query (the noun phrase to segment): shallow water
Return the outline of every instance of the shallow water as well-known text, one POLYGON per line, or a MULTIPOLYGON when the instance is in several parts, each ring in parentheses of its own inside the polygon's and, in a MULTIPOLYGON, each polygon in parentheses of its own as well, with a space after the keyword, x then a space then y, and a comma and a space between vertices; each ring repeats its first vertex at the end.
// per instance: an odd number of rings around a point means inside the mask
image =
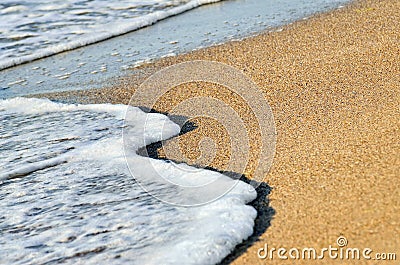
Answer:
POLYGON ((172 8, 189 2, 189 0, 175 1, 168 0, 158 1, 140 1, 120 0, 116 1, 86 0, 65 0, 59 1, 38 0, 32 1, 10 0, 3 0, 0 5, 0 13, 2 18, 1 27, 0 49, 2 50, 0 57, 0 61, 4 61, 7 59, 29 55, 52 46, 67 43, 83 37, 81 35, 96 33, 100 34, 109 31, 105 26, 111 23, 117 23, 121 25, 134 18, 146 15, 157 11, 168 10, 172 8))
MULTIPOLYGON (((129 68, 135 66, 146 60, 177 54, 247 36, 266 30, 274 30, 279 26, 304 18, 318 12, 325 11, 346 4, 350 0, 304 0, 298 1, 286 0, 282 1, 262 0, 237 0, 233 1, 221 1, 214 4, 201 6, 175 16, 171 16, 152 25, 118 37, 35 61, 31 64, 20 65, 0 71, 0 98, 7 98, 15 96, 59 91, 98 88, 106 86, 108 82, 113 82, 117 77, 133 73, 129 68)), ((73 36, 77 39, 77 48, 86 34, 73 36)), ((110 33, 120 34, 119 29, 109 26, 110 33)), ((47 51, 38 50, 36 55, 45 55, 47 51)), ((132 21, 125 21, 125 25, 130 28, 132 21)), ((0 64, 6 64, 6 60, 0 60, 0 64)))
POLYGON ((159 20, 212 1, 203 0, 199 1, 181 0, 117 0, 108 1, 98 0, 58 0, 54 1, 44 0, 29 1, 13 0, 5 0, 0 3, 0 14, 2 18, 0 25, 1 32, 0 43, 0 69, 82 46, 116 36, 138 28, 152 24, 159 20))
MULTIPOLYGON (((68 264, 201 264, 214 264, 223 259, 235 246, 252 233, 256 211, 246 204, 255 198, 256 194, 252 187, 242 182, 236 182, 218 173, 205 170, 198 170, 190 175, 191 182, 196 183, 217 177, 224 182, 235 184, 234 188, 224 196, 213 202, 196 207, 178 207, 159 201, 153 195, 162 194, 166 197, 176 198, 192 196, 179 187, 159 182, 146 166, 151 159, 132 154, 128 156, 135 178, 130 174, 124 155, 121 134, 126 105, 71 105, 54 103, 47 100, 15 98, 8 100, 0 100, 0 155, 0 264, 53 264, 62 262, 68 264), (148 181, 146 187, 149 192, 145 192, 138 184, 140 172, 145 172, 148 181)), ((179 127, 161 114, 146 114, 138 109, 132 108, 135 115, 132 119, 132 148, 136 150, 145 144, 167 138, 179 133, 179 127), (147 133, 143 135, 140 129, 147 120, 147 133)), ((187 172, 165 161, 152 160, 153 165, 167 174, 183 179, 188 176, 187 172)))

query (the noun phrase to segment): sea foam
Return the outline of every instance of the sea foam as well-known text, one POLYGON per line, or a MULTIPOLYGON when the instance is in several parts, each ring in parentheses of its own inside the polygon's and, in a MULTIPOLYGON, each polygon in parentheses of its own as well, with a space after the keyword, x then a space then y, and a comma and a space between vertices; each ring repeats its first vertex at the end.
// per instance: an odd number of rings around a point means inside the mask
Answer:
POLYGON ((17 65, 101 41, 130 32, 155 23, 168 17, 182 13, 202 5, 217 2, 222 0, 190 0, 174 1, 168 0, 146 1, 122 1, 106 2, 98 0, 90 1, 78 1, 71 0, 61 1, 53 5, 46 5, 47 1, 40 0, 36 3, 26 3, 26 5, 14 5, 20 1, 8 0, 3 3, 10 6, 0 10, 0 14, 5 17, 1 23, 4 44, 0 44, 0 48, 5 51, 0 56, 0 70, 17 65))
MULTIPOLYGON (((1 161, 0 200, 1 264, 38 264, 56 262, 71 264, 181 264, 215 264, 222 260, 239 243, 252 234, 256 210, 246 204, 256 198, 256 192, 252 187, 239 180, 227 194, 212 202, 198 207, 180 207, 164 203, 154 198, 152 194, 163 194, 176 197, 189 195, 173 185, 160 184, 155 178, 146 187, 149 192, 143 191, 127 169, 126 158, 133 165, 135 174, 146 174, 148 165, 152 165, 182 181, 188 181, 188 172, 171 162, 142 157, 134 153, 125 158, 121 130, 126 127, 123 120, 128 106, 107 104, 85 105, 63 104, 43 99, 14 98, 0 101, 0 135, 1 161)), ((131 134, 130 148, 136 150, 149 143, 169 138, 179 133, 180 127, 163 115, 143 112, 137 108, 130 107, 134 116, 131 120, 137 124, 138 131, 131 134), (143 124, 147 124, 145 134, 143 134, 143 124)), ((224 182, 235 182, 229 177, 203 169, 198 169, 190 174, 190 184, 202 183, 208 178, 213 181, 216 176, 224 182)))

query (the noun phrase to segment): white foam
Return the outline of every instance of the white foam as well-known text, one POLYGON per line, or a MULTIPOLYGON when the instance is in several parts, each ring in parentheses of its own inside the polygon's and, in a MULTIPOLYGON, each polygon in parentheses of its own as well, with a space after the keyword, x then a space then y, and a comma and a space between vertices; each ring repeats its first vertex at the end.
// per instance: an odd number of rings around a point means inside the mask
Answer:
POLYGON ((26 6, 20 5, 14 5, 16 6, 12 6, 2 9, 1 11, 0 9, 0 14, 4 14, 17 12, 26 11, 28 8, 26 6))
MULTIPOLYGON (((91 104, 87 105, 79 104, 64 104, 51 101, 47 99, 27 98, 15 97, 17 98, 6 99, 0 101, 0 110, 4 111, 8 113, 33 114, 43 114, 51 112, 63 112, 84 110, 88 111, 105 112, 109 113, 113 115, 118 119, 123 119, 124 116, 127 109, 127 105, 115 104, 91 104)), ((140 111, 138 108, 138 113, 140 111)))
MULTIPOLYGON (((129 17, 108 21, 109 18, 95 21, 91 24, 87 25, 86 30, 82 30, 81 26, 68 25, 75 20, 79 20, 79 15, 85 14, 91 10, 84 9, 73 10, 69 13, 72 17, 63 22, 58 23, 59 18, 53 14, 48 12, 32 20, 27 20, 26 16, 16 15, 6 19, 10 22, 4 22, 4 28, 10 31, 14 31, 18 26, 24 27, 30 23, 47 23, 52 20, 52 26, 56 27, 52 29, 46 29, 46 35, 35 39, 35 43, 24 40, 17 43, 23 45, 26 49, 30 49, 29 44, 34 47, 40 42, 49 41, 53 44, 49 46, 39 47, 29 52, 16 50, 11 54, 5 52, 3 56, 0 56, 0 70, 48 56, 94 43, 151 25, 168 17, 182 13, 202 5, 220 1, 222 0, 189 0, 187 3, 173 7, 153 12, 133 18, 129 17), (16 53, 25 55, 16 57, 16 53), (61 26, 62 30, 56 29, 61 26)), ((68 3, 55 5, 45 5, 38 8, 37 11, 46 11, 62 9, 69 7, 68 3)), ((4 13, 13 13, 29 10, 26 6, 16 6, 3 9, 4 13)), ((121 8, 121 6, 106 6, 107 10, 122 11, 129 7, 137 6, 141 3, 136 1, 135 5, 131 4, 127 7, 121 8)), ((143 2, 143 4, 150 5, 155 3, 149 2, 143 2)), ((173 5, 166 1, 165 6, 173 5)), ((96 8, 90 12, 99 12, 96 8)), ((8 43, 4 48, 9 48, 8 43)), ((99 2, 100 6, 105 4, 99 2)), ((64 12, 63 16, 67 15, 64 12)), ((164 1, 157 1, 162 3, 164 1)))
POLYGON ((47 168, 51 167, 67 162, 67 158, 62 156, 60 157, 54 158, 41 161, 24 165, 12 170, 0 173, 0 181, 3 181, 27 175, 33 172, 47 168))
MULTIPOLYGON (((69 264, 177 264, 215 264, 222 260, 239 243, 252 233, 256 211, 246 204, 256 198, 256 191, 240 180, 229 193, 211 203, 196 207, 178 207, 163 203, 143 191, 130 175, 125 160, 121 135, 121 127, 135 125, 131 129, 130 147, 135 151, 149 143, 169 138, 179 133, 179 127, 163 115, 143 112, 137 108, 130 107, 134 115, 127 126, 123 119, 127 106, 106 104, 90 105, 61 104, 42 99, 14 98, 0 101, 0 120, 2 124, 0 141, 1 155, 0 166, 3 177, 0 192, 0 224, 2 252, 0 264, 63 262, 69 264)), ((154 180, 146 187, 152 194, 163 193, 170 197, 203 196, 207 194, 185 194, 184 190, 157 181, 150 166, 158 169, 179 182, 194 185, 217 179, 222 183, 232 184, 234 180, 218 173, 202 169, 194 169, 188 166, 176 167, 174 163, 142 157, 134 152, 127 157, 133 165, 135 174, 143 174, 154 180)))

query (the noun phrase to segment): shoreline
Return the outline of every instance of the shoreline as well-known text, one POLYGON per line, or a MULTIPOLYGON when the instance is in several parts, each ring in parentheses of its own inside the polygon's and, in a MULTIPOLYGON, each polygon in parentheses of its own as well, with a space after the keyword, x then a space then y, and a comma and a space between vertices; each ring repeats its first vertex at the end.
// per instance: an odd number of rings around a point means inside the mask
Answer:
MULTIPOLYGON (((396 22, 400 17, 400 2, 393 0, 377 1, 363 0, 354 2, 341 9, 316 15, 283 27, 281 32, 269 32, 176 56, 162 59, 135 69, 138 74, 120 80, 111 88, 95 90, 67 92, 45 95, 52 99, 90 103, 101 103, 106 102, 127 104, 136 86, 155 71, 180 62, 194 60, 210 60, 222 62, 241 70, 259 86, 272 109, 278 133, 276 153, 271 170, 265 177, 265 182, 273 188, 268 197, 269 205, 275 212, 270 226, 238 256, 234 257, 233 264, 279 264, 281 260, 262 260, 257 257, 257 250, 267 244, 271 247, 303 248, 312 247, 319 249, 334 245, 338 236, 346 236, 350 247, 370 248, 377 252, 397 252, 400 246, 399 214, 400 198, 398 166, 399 162, 399 94, 400 90, 399 37, 400 31, 396 22)), ((218 95, 215 87, 199 84, 201 93, 188 85, 177 88, 174 93, 163 98, 154 109, 160 112, 168 112, 174 105, 191 96, 207 96, 222 99, 227 98, 225 94, 218 95)), ((218 125, 198 120, 198 130, 182 135, 178 138, 188 150, 187 157, 194 157, 199 135, 220 139, 218 125)), ((229 150, 222 149, 212 167, 218 170, 223 169, 224 162, 223 158, 229 150)), ((339 262, 327 258, 315 262, 319 264, 330 264, 339 262)), ((246 177, 251 176, 251 172, 246 172, 246 177)), ((357 261, 361 264, 368 261, 357 261)))
POLYGON ((0 79, 0 86, 2 98, 9 98, 21 95, 90 89, 103 87, 119 77, 131 74, 128 69, 151 59, 180 54, 203 47, 207 47, 234 39, 250 36, 266 29, 284 25, 307 16, 311 14, 329 10, 347 2, 351 0, 336 0, 334 4, 332 0, 317 0, 288 4, 289 0, 277 2, 270 6, 267 2, 255 0, 223 1, 209 5, 203 5, 192 10, 160 21, 150 26, 94 44, 57 54, 53 56, 40 59, 31 64, 25 64, 2 70, 3 75, 0 79), (206 27, 203 21, 207 21, 206 27))
POLYGON ((94 44, 130 33, 149 26, 173 16, 189 11, 200 6, 215 3, 222 0, 209 0, 201 3, 199 2, 189 2, 183 5, 175 7, 169 10, 164 10, 157 13, 152 13, 135 18, 127 25, 121 25, 117 23, 114 25, 110 25, 110 27, 115 28, 117 31, 97 33, 89 35, 89 34, 82 39, 70 41, 67 45, 56 45, 50 48, 46 48, 39 54, 35 53, 31 55, 27 55, 12 59, 7 60, 6 62, 0 65, 0 71, 20 65, 29 63, 61 53, 66 52, 94 44))

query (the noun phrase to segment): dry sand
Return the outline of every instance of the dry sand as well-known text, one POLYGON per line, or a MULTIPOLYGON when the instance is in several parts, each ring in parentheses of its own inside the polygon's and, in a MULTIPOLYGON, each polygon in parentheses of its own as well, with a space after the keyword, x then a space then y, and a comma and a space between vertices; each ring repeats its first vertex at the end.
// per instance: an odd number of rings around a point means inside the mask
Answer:
MULTIPOLYGON (((136 70, 136 74, 123 80, 115 88, 98 90, 50 95, 51 98, 71 98, 86 102, 118 102, 127 103, 135 87, 146 77, 165 66, 179 62, 200 59, 219 61, 241 70, 259 86, 273 110, 278 136, 275 158, 269 174, 265 176, 265 181, 272 189, 269 199, 270 212, 259 220, 267 228, 250 247, 238 249, 226 262, 233 260, 233 264, 268 264, 293 263, 293 261, 261 260, 257 257, 257 250, 266 243, 271 247, 301 248, 310 247, 321 249, 330 245, 336 247, 336 239, 342 235, 348 239, 348 247, 371 248, 374 252, 397 252, 397 262, 382 262, 372 261, 367 264, 400 264, 400 132, 399 104, 400 80, 400 0, 385 0, 380 1, 359 1, 345 8, 324 14, 283 27, 282 31, 264 33, 258 36, 161 60, 136 70)), ((247 124, 256 126, 244 103, 219 91, 218 87, 202 84, 192 84, 177 87, 154 107, 159 111, 168 111, 177 103, 191 96, 202 95, 224 99, 233 105, 247 124)), ((190 161, 195 163, 200 151, 196 147, 201 136, 207 135, 225 145, 230 142, 226 133, 214 120, 198 119, 197 129, 179 137, 181 146, 190 161)), ((221 145, 211 166, 222 171, 230 151, 221 145)), ((246 175, 251 178, 258 150, 259 134, 252 133, 252 153, 246 175)), ((364 264, 364 261, 336 261, 326 258, 314 264, 364 264)), ((311 263, 304 261, 296 264, 311 263)))

